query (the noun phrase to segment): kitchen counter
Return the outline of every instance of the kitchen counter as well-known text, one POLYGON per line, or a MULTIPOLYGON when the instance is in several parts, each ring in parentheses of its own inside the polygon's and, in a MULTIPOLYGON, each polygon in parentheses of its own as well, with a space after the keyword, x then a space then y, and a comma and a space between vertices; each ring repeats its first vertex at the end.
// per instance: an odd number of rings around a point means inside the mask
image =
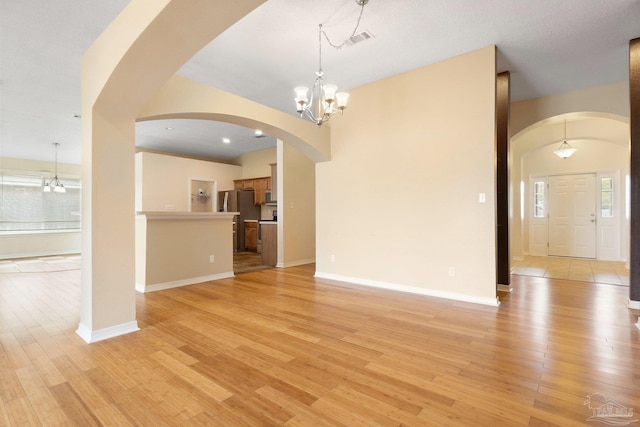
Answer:
POLYGON ((233 277, 233 230, 231 225, 236 212, 186 212, 164 211, 156 212, 140 211, 136 213, 135 236, 136 281, 135 285, 137 292, 148 292, 225 278, 233 277))

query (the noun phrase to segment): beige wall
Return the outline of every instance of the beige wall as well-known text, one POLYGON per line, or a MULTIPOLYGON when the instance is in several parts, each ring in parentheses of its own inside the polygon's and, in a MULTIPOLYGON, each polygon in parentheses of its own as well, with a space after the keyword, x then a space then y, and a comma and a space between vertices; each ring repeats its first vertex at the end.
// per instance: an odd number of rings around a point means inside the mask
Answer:
POLYGON ((628 81, 588 88, 560 94, 536 98, 513 103, 511 107, 510 124, 510 135, 515 135, 529 126, 545 119, 563 114, 577 112, 596 112, 607 113, 624 117, 629 117, 629 96, 628 81))
POLYGON ((242 167, 238 166, 146 152, 136 153, 136 211, 170 211, 185 212, 189 211, 190 195, 190 180, 215 181, 214 191, 233 189, 233 180, 242 178, 242 167))
POLYGON ((270 148, 252 152, 245 154, 235 159, 235 163, 236 163, 242 166, 242 178, 250 178, 271 176, 271 169, 270 164, 277 162, 277 150, 275 146, 274 148, 270 148))
POLYGON ((496 304, 494 155, 495 133, 495 48, 492 46, 351 90, 350 105, 344 116, 331 119, 332 161, 316 166, 317 276, 492 304, 496 304), (486 194, 486 203, 479 203, 479 193, 486 194), (448 274, 451 266, 456 275, 448 274))
POLYGON ((283 267, 310 263, 316 260, 316 231, 315 164, 307 157, 297 149, 278 141, 278 160, 279 178, 277 184, 282 197, 278 199, 278 217, 279 223, 278 238, 279 243, 278 266, 283 267))

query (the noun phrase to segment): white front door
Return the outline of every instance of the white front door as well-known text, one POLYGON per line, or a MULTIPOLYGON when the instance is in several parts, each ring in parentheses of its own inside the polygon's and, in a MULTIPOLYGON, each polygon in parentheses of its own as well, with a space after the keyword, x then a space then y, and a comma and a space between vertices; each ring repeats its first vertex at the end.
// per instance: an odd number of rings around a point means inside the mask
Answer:
POLYGON ((551 176, 547 179, 549 184, 548 193, 549 249, 548 254, 552 256, 561 256, 591 258, 596 258, 596 174, 577 174, 575 175, 551 176))

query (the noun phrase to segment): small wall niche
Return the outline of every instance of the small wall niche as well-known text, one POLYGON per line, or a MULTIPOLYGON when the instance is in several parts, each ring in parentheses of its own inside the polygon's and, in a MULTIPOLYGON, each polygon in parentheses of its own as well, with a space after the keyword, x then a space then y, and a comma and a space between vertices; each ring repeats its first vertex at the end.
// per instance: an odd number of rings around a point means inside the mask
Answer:
POLYGON ((214 182, 209 181, 190 179, 190 212, 214 212, 214 199, 213 195, 214 191, 214 182))

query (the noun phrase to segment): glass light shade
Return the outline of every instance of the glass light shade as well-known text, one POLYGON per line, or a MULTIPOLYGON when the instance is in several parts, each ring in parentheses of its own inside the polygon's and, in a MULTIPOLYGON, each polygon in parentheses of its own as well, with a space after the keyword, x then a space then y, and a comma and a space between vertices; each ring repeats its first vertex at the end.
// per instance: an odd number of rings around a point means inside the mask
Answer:
POLYGON ((296 87, 294 90, 296 94, 296 98, 295 98, 297 103, 302 103, 306 104, 308 101, 308 90, 310 90, 306 87, 296 87))
POLYGON ((565 159, 571 156, 575 153, 576 149, 571 147, 567 142, 566 139, 559 147, 558 149, 554 151, 555 154, 561 158, 565 159))
POLYGON ((340 110, 346 109, 349 96, 349 94, 345 92, 340 92, 336 94, 336 98, 337 108, 342 109, 340 110))
POLYGON ((59 193, 66 193, 66 190, 64 186, 60 185, 54 187, 54 192, 59 193))
POLYGON ((335 98, 337 89, 337 86, 333 84, 326 84, 323 86, 324 98, 328 103, 332 103, 335 98))
POLYGON ((51 189, 49 185, 50 184, 45 184, 43 188, 43 192, 50 192, 51 190, 51 189))

